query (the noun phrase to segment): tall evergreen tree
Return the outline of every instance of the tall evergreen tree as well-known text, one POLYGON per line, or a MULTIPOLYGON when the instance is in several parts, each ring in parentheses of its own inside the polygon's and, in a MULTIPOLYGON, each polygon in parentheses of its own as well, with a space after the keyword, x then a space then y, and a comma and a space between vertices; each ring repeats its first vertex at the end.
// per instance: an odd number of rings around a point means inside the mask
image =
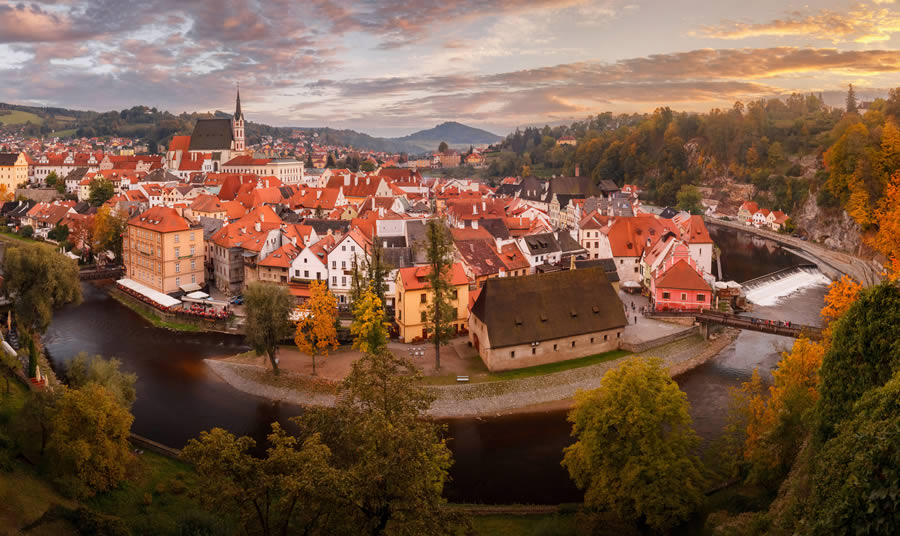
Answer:
POLYGON ((849 87, 846 99, 846 113, 857 113, 858 109, 856 97, 852 84, 849 84, 849 87))
POLYGON ((431 270, 428 276, 428 281, 432 291, 432 302, 427 312, 426 316, 435 348, 435 369, 440 370, 440 346, 446 345, 453 333, 453 322, 456 318, 455 308, 450 301, 452 289, 449 281, 452 262, 452 249, 448 231, 441 220, 433 219, 428 222, 427 228, 426 257, 431 270))
POLYGON ((385 304, 385 296, 387 289, 387 278, 393 268, 385 261, 383 247, 377 235, 373 238, 372 250, 369 259, 364 261, 365 274, 370 287, 383 305, 385 304))

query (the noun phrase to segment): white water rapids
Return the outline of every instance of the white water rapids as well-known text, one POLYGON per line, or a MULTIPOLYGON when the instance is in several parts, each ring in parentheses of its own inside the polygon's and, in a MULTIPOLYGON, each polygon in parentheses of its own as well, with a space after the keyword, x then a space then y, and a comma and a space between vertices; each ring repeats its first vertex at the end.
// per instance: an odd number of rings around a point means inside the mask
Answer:
POLYGON ((790 272, 779 278, 764 282, 760 285, 745 289, 747 299, 752 303, 763 306, 769 306, 777 304, 779 300, 796 292, 801 289, 817 285, 828 285, 832 281, 818 270, 800 269, 794 272, 790 272))

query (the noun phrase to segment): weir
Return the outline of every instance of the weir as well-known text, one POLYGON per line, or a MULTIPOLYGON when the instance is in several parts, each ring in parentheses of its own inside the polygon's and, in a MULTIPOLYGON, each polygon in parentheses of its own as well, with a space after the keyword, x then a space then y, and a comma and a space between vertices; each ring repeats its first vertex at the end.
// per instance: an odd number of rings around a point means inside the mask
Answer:
POLYGON ((742 284, 747 300, 755 304, 764 306, 773 305, 781 298, 808 286, 819 284, 827 284, 832 281, 821 272, 815 264, 802 264, 779 270, 747 281, 742 284))

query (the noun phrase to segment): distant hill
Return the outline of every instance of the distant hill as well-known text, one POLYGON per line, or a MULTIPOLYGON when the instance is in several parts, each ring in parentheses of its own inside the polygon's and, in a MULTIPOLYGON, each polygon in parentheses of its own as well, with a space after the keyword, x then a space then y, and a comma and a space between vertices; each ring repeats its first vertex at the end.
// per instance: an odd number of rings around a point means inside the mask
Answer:
POLYGON ((451 146, 457 146, 482 145, 496 143, 504 138, 485 130, 472 127, 453 121, 449 121, 426 130, 422 130, 406 136, 394 139, 397 141, 414 144, 424 150, 432 151, 436 150, 441 141, 445 141, 451 146))

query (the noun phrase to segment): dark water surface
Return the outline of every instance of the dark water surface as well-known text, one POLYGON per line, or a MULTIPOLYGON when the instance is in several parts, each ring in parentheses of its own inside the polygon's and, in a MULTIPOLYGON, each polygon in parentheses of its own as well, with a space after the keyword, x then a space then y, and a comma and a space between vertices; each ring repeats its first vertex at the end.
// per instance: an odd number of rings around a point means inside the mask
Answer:
MULTIPOLYGON (((44 340, 51 360, 57 370, 80 351, 118 357, 126 370, 138 374, 134 432, 177 448, 203 430, 218 426, 262 441, 274 419, 282 423, 302 410, 297 406, 275 403, 239 392, 223 382, 202 363, 204 358, 233 354, 247 350, 241 337, 221 334, 178 333, 150 326, 138 315, 109 297, 104 290, 85 284, 83 304, 58 311, 44 340)), ((572 442, 564 411, 537 414, 446 420, 455 461, 445 495, 452 501, 494 503, 553 503, 581 501, 582 497, 560 465, 563 448, 572 442)), ((688 396, 698 432, 708 440, 721 432, 728 400, 728 388, 746 380, 755 366, 767 372, 778 362, 779 352, 790 347, 791 339, 746 331, 717 358, 678 379, 688 396)), ((711 228, 711 234, 722 250, 722 267, 726 279, 745 281, 803 261, 772 242, 732 230, 711 228)), ((803 289, 774 306, 756 308, 755 316, 817 324, 825 287, 803 289)))

